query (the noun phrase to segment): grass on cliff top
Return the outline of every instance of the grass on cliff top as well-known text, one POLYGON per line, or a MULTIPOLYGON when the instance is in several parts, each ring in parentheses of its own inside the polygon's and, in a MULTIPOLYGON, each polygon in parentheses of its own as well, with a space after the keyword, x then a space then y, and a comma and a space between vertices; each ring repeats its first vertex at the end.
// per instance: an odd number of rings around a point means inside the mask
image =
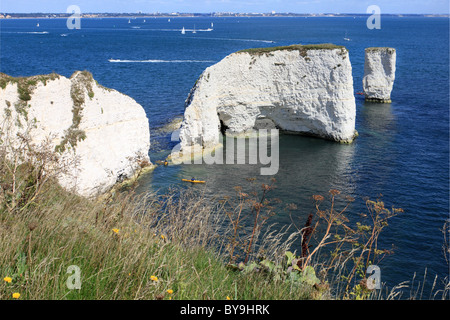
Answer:
POLYGON ((18 89, 30 91, 30 88, 36 86, 38 82, 42 82, 45 86, 48 81, 59 79, 60 75, 53 73, 45 75, 39 75, 27 77, 14 77, 7 75, 3 73, 0 73, 0 87, 4 90, 9 83, 18 83, 18 89))
POLYGON ((237 52, 240 53, 245 52, 258 55, 270 53, 275 51, 286 50, 290 51, 295 50, 299 51, 304 57, 308 50, 322 50, 343 49, 346 47, 342 46, 336 45, 329 43, 323 44, 315 44, 301 45, 301 44, 285 46, 281 46, 261 48, 255 48, 245 49, 237 52))
POLYGON ((208 243, 216 238, 213 221, 217 218, 206 200, 190 194, 181 195, 178 200, 163 204, 151 195, 138 198, 123 193, 106 203, 94 202, 66 192, 55 184, 48 184, 38 202, 19 213, 12 214, 5 210, 0 210, 0 300, 13 300, 13 293, 19 293, 21 299, 127 300, 131 299, 160 300, 203 300, 250 299, 254 300, 297 299, 311 299, 311 288, 303 290, 280 281, 272 281, 270 276, 256 273, 246 274, 227 268, 224 259, 212 250, 208 243), (68 289, 67 282, 76 285, 75 276, 78 269, 81 278, 80 289, 68 289), (161 221, 166 221, 170 228, 163 229, 161 221))

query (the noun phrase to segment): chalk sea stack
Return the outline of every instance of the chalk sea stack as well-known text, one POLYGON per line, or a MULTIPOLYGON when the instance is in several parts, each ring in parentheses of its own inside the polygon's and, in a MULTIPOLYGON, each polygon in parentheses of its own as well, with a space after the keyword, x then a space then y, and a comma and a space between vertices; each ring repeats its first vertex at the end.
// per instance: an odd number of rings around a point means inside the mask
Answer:
POLYGON ((372 47, 365 49, 365 59, 363 83, 363 88, 366 101, 384 103, 391 103, 391 94, 395 78, 396 64, 396 51, 394 48, 384 47, 372 47))
POLYGON ((3 125, 2 130, 3 139, 7 134, 14 145, 18 135, 24 135, 28 131, 31 141, 35 145, 41 145, 48 140, 55 153, 60 155, 61 159, 72 157, 77 160, 70 164, 66 171, 57 177, 61 186, 80 195, 90 197, 98 195, 106 191, 120 180, 131 177, 141 167, 151 163, 148 154, 150 143, 150 133, 148 119, 144 110, 135 100, 117 91, 103 87, 96 82, 90 73, 77 71, 69 78, 56 74, 17 78, 0 73, 0 121, 3 125), (6 122, 10 124, 9 129, 5 129, 6 122))
POLYGON ((199 146, 204 149, 214 147, 219 143, 219 136, 222 131, 231 134, 241 134, 261 128, 277 128, 284 132, 309 135, 340 142, 351 142, 355 136, 355 100, 353 92, 352 70, 347 48, 330 44, 317 45, 294 45, 281 47, 261 48, 244 50, 231 54, 203 72, 192 89, 187 99, 184 117, 180 130, 181 150, 185 151, 195 149, 199 146))

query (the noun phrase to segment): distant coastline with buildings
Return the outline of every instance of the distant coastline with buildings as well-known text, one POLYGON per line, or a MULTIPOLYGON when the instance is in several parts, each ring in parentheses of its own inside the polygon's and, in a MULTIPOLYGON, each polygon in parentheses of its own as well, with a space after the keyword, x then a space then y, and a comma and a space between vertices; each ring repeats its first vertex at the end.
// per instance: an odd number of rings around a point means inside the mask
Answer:
MULTIPOLYGON (((158 12, 150 13, 145 13, 141 12, 135 13, 82 13, 80 18, 141 18, 174 17, 350 17, 361 16, 365 17, 371 14, 353 13, 289 13, 280 13, 273 11, 268 13, 246 13, 224 12, 198 13, 179 13, 181 12, 163 13, 158 12)), ((0 15, 0 19, 8 19, 31 18, 48 19, 67 18, 73 15, 70 13, 12 13, 2 12, 0 15)), ((449 17, 449 14, 382 14, 383 16, 426 17, 449 17)))

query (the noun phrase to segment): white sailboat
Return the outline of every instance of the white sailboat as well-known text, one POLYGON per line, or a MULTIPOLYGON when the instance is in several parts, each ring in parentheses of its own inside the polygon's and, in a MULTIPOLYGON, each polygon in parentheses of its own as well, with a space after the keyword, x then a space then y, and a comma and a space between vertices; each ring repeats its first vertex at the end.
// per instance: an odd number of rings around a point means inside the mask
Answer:
POLYGON ((185 28, 183 26, 181 33, 181 34, 185 34, 185 28))
POLYGON ((195 28, 195 24, 194 26, 194 29, 192 33, 195 33, 193 34, 197 33, 195 28))
POLYGON ((37 25, 38 28, 40 26, 38 22, 37 25))
POLYGON ((347 31, 344 38, 345 41, 351 41, 351 39, 347 37, 347 31))
POLYGON ((130 25, 131 22, 129 18, 128 22, 130 25))

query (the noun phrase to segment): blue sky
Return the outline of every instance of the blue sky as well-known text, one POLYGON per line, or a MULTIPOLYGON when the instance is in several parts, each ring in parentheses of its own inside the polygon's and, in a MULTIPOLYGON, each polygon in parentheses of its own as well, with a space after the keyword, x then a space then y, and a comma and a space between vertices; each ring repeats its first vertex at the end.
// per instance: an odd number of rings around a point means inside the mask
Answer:
POLYGON ((275 11, 280 12, 311 13, 365 13, 368 5, 378 5, 383 13, 449 13, 449 0, 373 0, 369 1, 361 0, 242 0, 171 0, 167 1, 159 0, 0 0, 0 12, 28 13, 33 12, 66 12, 66 8, 70 5, 78 5, 82 12, 127 12, 132 13, 141 11, 146 12, 267 12, 275 11))

